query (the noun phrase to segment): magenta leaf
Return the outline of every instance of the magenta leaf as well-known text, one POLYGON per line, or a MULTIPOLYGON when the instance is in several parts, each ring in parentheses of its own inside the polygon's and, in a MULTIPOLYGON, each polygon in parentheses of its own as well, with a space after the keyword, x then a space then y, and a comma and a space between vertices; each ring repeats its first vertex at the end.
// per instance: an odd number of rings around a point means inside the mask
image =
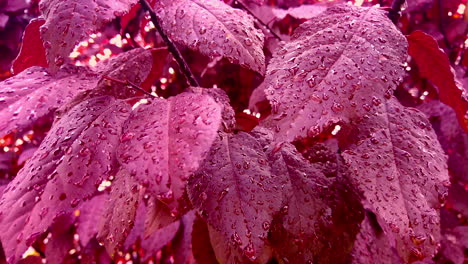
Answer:
POLYGON ((104 217, 105 206, 108 200, 108 193, 104 193, 96 196, 89 200, 83 202, 81 207, 79 211, 79 215, 77 221, 76 233, 79 235, 81 245, 86 246, 95 237, 99 230, 99 226, 98 223, 100 223, 102 217, 104 217))
POLYGON ((98 187, 102 181, 115 175, 118 164, 114 154, 114 149, 120 138, 121 123, 127 118, 131 110, 130 106, 121 101, 116 101, 110 97, 98 97, 80 103, 59 120, 54 125, 36 152, 5 190, 0 203, 0 237, 8 259, 12 262, 21 255, 37 235, 45 231, 53 222, 55 217, 60 213, 70 213, 80 208, 80 203, 91 198, 98 193, 98 187))
POLYGON ((46 245, 45 253, 46 259, 48 263, 64 263, 67 256, 69 256, 69 252, 74 246, 73 240, 74 238, 73 217, 69 215, 61 215, 55 222, 50 229, 50 236, 46 245))
POLYGON ((172 249, 174 258, 174 263, 179 264, 190 263, 194 263, 194 258, 192 252, 192 237, 193 227, 196 216, 194 209, 181 217, 180 223, 180 227, 178 231, 171 244, 172 249))
POLYGON ((226 134, 219 131, 219 135, 213 144, 209 154, 204 163, 191 179, 188 188, 189 196, 194 206, 207 221, 211 241, 218 260, 222 263, 249 263, 255 261, 262 262, 268 260, 270 253, 269 247, 265 243, 274 214, 279 210, 281 201, 278 196, 280 190, 274 178, 268 165, 268 158, 263 151, 263 147, 254 136, 243 132, 236 134, 226 134))
MULTIPOLYGON (((190 93, 183 93, 168 99, 154 99, 148 104, 139 106, 125 123, 123 129, 123 133, 118 151, 119 160, 131 175, 135 175, 139 182, 146 187, 163 202, 169 204, 180 199, 185 189, 185 183, 191 173, 197 169, 216 136, 221 117, 221 110, 219 105, 209 96, 190 93)), ((172 204, 171 209, 176 207, 172 204)))
POLYGON ((232 62, 243 66, 263 74, 265 73, 265 57, 263 53, 263 48, 264 34, 259 30, 254 28, 254 19, 246 13, 238 9, 234 9, 220 1, 214 0, 182 0, 178 1, 166 0, 157 1, 155 10, 161 20, 163 29, 172 40, 208 56, 215 57, 221 56, 228 58, 232 62))
POLYGON ((145 221, 151 216, 150 211, 150 207, 144 203, 140 203, 138 207, 137 212, 135 219, 135 223, 132 229, 126 239, 124 246, 126 250, 139 241, 141 247, 144 251, 145 255, 144 255, 143 259, 148 259, 151 255, 170 243, 174 238, 178 232, 180 225, 180 221, 174 221, 158 229, 149 230, 145 228, 145 221))
POLYGON ((403 69, 399 66, 406 60, 406 39, 395 27, 382 10, 371 8, 359 8, 347 5, 332 7, 322 14, 304 23, 296 30, 290 42, 285 43, 275 54, 268 67, 265 81, 266 85, 265 93, 271 104, 275 128, 278 132, 277 141, 290 141, 307 136, 314 137, 336 122, 349 122, 366 114, 375 112, 377 106, 382 104, 386 99, 385 94, 390 97, 402 77, 403 69))
POLYGON ((98 74, 84 68, 69 65, 62 69, 53 77, 48 74, 44 68, 38 67, 32 67, 11 78, 0 83, 0 135, 4 135, 15 129, 21 129, 29 127, 40 118, 53 112, 62 105, 67 103, 79 93, 91 89, 95 88, 98 81, 98 74))
POLYGON ((103 243, 107 250, 111 255, 123 244, 134 224, 136 212, 138 207, 139 197, 139 187, 138 185, 125 169, 121 169, 115 176, 115 179, 112 183, 108 202, 107 200, 104 216, 100 224, 97 239, 103 243))
POLYGON ((405 261, 431 256, 437 251, 437 244, 440 240, 440 224, 438 209, 443 198, 446 194, 445 185, 449 184, 446 158, 429 123, 422 113, 415 109, 402 107, 396 100, 388 100, 379 112, 365 117, 347 139, 350 143, 342 153, 345 162, 351 171, 350 176, 355 184, 365 197, 364 207, 375 213, 380 225, 392 244, 396 246, 399 254, 405 261))
POLYGON ((106 22, 110 21, 116 17, 122 15, 130 9, 138 0, 44 0, 40 2, 40 8, 44 17, 46 22, 41 28, 41 37, 44 43, 47 59, 52 72, 56 72, 61 65, 69 60, 68 57, 70 53, 79 42, 88 38, 89 34, 97 30, 106 22))
POLYGON ((375 215, 371 221, 367 216, 361 224, 361 229, 355 241, 352 256, 353 254, 353 264, 370 263, 374 263, 391 264, 402 263, 402 261, 395 250, 391 245, 384 233, 375 221, 375 215))

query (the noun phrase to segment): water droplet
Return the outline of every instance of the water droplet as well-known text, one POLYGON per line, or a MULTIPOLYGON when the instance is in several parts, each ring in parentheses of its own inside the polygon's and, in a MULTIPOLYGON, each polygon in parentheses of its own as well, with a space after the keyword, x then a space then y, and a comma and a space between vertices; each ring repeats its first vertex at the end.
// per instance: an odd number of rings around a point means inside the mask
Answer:
POLYGON ((250 46, 254 43, 253 42, 250 38, 245 38, 244 40, 244 44, 247 46, 250 46))

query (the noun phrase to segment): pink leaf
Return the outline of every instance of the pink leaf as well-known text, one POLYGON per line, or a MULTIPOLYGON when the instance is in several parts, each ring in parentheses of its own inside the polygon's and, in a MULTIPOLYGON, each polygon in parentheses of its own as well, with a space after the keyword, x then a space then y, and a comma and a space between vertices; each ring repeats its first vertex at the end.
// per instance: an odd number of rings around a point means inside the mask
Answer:
MULTIPOLYGON (((184 93, 168 99, 154 99, 148 104, 139 106, 124 125, 118 157, 123 166, 133 175, 162 201, 168 204, 178 200, 182 195, 185 188, 185 182, 193 171, 197 169, 215 138, 221 120, 221 110, 219 105, 209 96, 188 93, 184 93)), ((175 208, 174 204, 171 209, 175 208)))
POLYGON ((157 1, 155 10, 161 20, 163 28, 172 40, 197 51, 205 55, 216 57, 222 56, 227 58, 232 62, 236 63, 255 71, 264 74, 265 70, 265 57, 263 53, 263 46, 264 36, 260 30, 254 28, 254 21, 252 17, 239 9, 234 9, 220 1, 214 0, 183 0, 179 1, 165 0, 157 1))
POLYGON ((302 24, 295 32, 290 42, 285 43, 275 54, 269 65, 265 80, 266 86, 265 93, 271 104, 275 129, 278 131, 277 141, 291 141, 297 138, 316 136, 337 122, 349 122, 366 114, 375 112, 386 99, 385 94, 390 97, 403 76, 403 69, 399 66, 406 60, 406 39, 395 27, 382 10, 371 8, 359 8, 351 6, 336 6, 329 9, 321 15, 302 24))
POLYGON ((60 213, 70 213, 79 208, 82 201, 87 200, 98 193, 97 187, 104 180, 115 175, 118 164, 113 152, 120 139, 120 125, 129 115, 130 107, 123 102, 114 100, 110 97, 99 97, 82 102, 72 109, 54 125, 33 157, 27 163, 5 190, 0 203, 0 235, 7 257, 13 262, 24 252, 33 237, 43 232, 53 223, 53 219, 60 213))
POLYGON ((275 212, 279 210, 281 201, 278 197, 279 188, 271 173, 266 156, 263 152, 263 147, 252 135, 242 132, 235 134, 227 134, 220 132, 212 147, 209 155, 204 163, 191 179, 188 188, 189 197, 194 206, 207 221, 211 241, 217 258, 223 263, 229 261, 247 263, 268 259, 270 253, 268 247, 265 243, 268 233, 268 227, 271 223, 275 212))
POLYGON ((99 225, 98 240, 102 242, 111 256, 113 255, 118 248, 123 244, 134 224, 139 200, 139 190, 138 185, 125 169, 121 169, 115 176, 115 179, 112 183, 108 201, 107 201, 104 215, 99 225))
POLYGON ((32 67, 11 78, 0 83, 0 135, 4 135, 13 130, 26 128, 32 125, 36 120, 52 112, 62 105, 67 103, 79 93, 94 88, 98 81, 98 75, 84 68, 69 65, 61 70, 53 77, 48 74, 44 68, 38 67, 32 67))
POLYGON ((389 100, 381 112, 369 115, 361 121, 348 138, 349 144, 342 153, 345 162, 351 171, 350 177, 365 197, 364 207, 375 213, 379 223, 389 239, 390 243, 396 247, 400 256, 406 261, 432 256, 437 251, 437 244, 440 240, 440 222, 438 210, 440 206, 440 200, 447 194, 444 185, 449 184, 446 158, 429 123, 422 113, 415 109, 402 107, 396 100, 389 100))

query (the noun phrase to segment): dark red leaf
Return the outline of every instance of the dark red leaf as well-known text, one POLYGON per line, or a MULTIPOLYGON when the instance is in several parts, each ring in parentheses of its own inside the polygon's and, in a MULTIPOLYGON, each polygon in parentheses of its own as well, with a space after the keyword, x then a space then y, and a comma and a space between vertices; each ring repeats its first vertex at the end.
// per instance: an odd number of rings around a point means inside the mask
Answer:
POLYGON ((468 96, 466 91, 460 83, 456 80, 455 75, 448 58, 444 51, 440 49, 435 39, 431 36, 421 31, 415 31, 408 36, 409 45, 408 50, 409 54, 417 63, 420 75, 430 81, 439 88, 439 97, 442 102, 452 107, 457 114, 458 119, 461 125, 468 134, 468 96))
POLYGON ((208 228, 205 222, 201 218, 197 217, 196 218, 193 225, 192 239, 191 244, 192 242, 192 251, 195 259, 197 263, 212 264, 219 264, 216 258, 216 256, 212 247, 210 240, 208 228))
POLYGON ((205 55, 216 57, 222 56, 227 58, 232 62, 243 66, 258 72, 263 75, 265 71, 265 57, 263 53, 263 48, 264 34, 259 30, 254 28, 254 19, 246 13, 238 9, 234 9, 220 1, 214 0, 184 0, 178 1, 166 0, 156 1, 155 10, 161 20, 163 29, 165 30, 172 40, 197 51, 205 55))
POLYGON ((174 257, 174 263, 179 264, 194 263, 194 258, 192 252, 192 235, 193 227, 195 219, 195 211, 193 210, 186 214, 181 217, 180 223, 180 227, 178 231, 171 244, 172 249, 174 257))
POLYGON ((79 236, 81 245, 86 246, 95 237, 99 230, 99 224, 104 216, 105 205, 108 200, 108 194, 106 193, 93 197, 91 200, 84 201, 79 211, 79 216, 78 216, 76 232, 79 236))
POLYGON ((45 23, 45 19, 33 19, 25 29, 23 36, 22 44, 20 52, 14 61, 12 67, 14 74, 18 74, 24 70, 30 67, 35 66, 47 67, 48 65, 47 60, 45 54, 45 50, 42 41, 40 37, 39 28, 41 26, 45 23))

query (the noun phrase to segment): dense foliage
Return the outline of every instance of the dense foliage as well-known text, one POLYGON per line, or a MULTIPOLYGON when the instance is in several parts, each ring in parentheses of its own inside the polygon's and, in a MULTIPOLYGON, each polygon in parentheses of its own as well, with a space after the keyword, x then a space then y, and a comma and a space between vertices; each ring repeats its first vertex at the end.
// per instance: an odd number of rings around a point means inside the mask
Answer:
POLYGON ((468 103, 466 70, 468 66, 468 12, 465 1, 411 0, 354 0, 270 0, 226 1, 214 0, 9 0, 0 3, 1 51, 0 120, 0 263, 292 263, 466 263, 468 259, 468 103))

